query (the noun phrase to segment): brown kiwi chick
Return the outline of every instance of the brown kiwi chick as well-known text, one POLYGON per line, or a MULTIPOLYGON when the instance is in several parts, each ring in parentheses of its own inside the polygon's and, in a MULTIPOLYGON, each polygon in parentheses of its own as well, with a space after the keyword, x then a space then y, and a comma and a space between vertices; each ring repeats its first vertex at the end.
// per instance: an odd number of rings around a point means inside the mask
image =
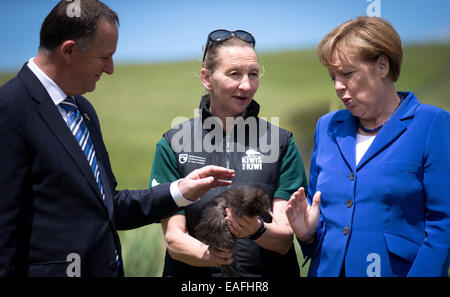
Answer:
POLYGON ((249 216, 249 217, 261 215, 264 213, 268 213, 271 214, 271 203, 270 198, 265 191, 265 190, 260 187, 254 186, 246 186, 242 187, 237 187, 228 191, 223 192, 221 196, 225 198, 227 202, 227 207, 231 209, 234 215, 241 217, 245 216, 249 216))
MULTIPOLYGON (((209 203, 202 212, 200 222, 195 229, 195 237, 199 240, 213 248, 219 250, 230 250, 234 249, 236 242, 236 237, 232 234, 225 221, 226 213, 225 209, 229 207, 235 216, 257 216, 268 212, 271 216, 271 203, 270 198, 262 188, 254 186, 240 186, 223 192, 209 203)), ((230 276, 237 276, 233 266, 229 265, 222 271, 230 276)))

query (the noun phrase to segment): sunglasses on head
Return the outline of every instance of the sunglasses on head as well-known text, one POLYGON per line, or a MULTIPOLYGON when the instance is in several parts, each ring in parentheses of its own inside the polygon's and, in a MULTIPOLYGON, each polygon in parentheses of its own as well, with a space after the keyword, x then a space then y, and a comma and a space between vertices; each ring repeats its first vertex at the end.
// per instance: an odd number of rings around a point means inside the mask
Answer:
POLYGON ((232 31, 221 29, 213 31, 209 33, 205 47, 203 58, 203 63, 205 60, 205 58, 208 50, 211 45, 214 44, 220 43, 229 39, 233 36, 234 36, 250 44, 254 47, 255 47, 255 40, 253 36, 248 32, 241 30, 232 31))

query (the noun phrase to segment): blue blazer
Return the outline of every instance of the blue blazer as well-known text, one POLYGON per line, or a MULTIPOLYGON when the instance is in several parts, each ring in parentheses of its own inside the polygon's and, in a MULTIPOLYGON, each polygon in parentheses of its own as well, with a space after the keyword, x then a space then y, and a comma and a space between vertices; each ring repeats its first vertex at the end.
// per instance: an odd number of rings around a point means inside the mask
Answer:
POLYGON ((387 123, 380 131, 356 167, 355 163, 356 129, 355 119, 347 109, 329 113, 318 120, 310 169, 309 201, 316 191, 321 191, 321 217, 315 242, 311 245, 300 244, 307 259, 312 258, 309 270, 309 276, 338 276, 344 271, 346 276, 447 276, 449 267, 450 231, 450 191, 447 187, 450 183, 450 113, 436 107, 421 104, 412 92, 399 94, 406 97, 387 123))
POLYGON ((67 276, 67 270, 73 261, 68 255, 75 253, 80 256, 79 266, 82 276, 123 276, 123 265, 117 265, 116 250, 121 261, 121 248, 117 230, 136 228, 156 221, 177 211, 177 206, 170 195, 169 184, 160 185, 149 190, 123 191, 116 191, 117 183, 111 168, 108 154, 102 138, 99 121, 92 105, 83 96, 75 96, 76 102, 86 119, 86 123, 93 141, 100 169, 107 205, 103 201, 98 186, 85 156, 44 87, 28 67, 24 66, 17 76, 0 88, 0 272, 0 276, 67 276))

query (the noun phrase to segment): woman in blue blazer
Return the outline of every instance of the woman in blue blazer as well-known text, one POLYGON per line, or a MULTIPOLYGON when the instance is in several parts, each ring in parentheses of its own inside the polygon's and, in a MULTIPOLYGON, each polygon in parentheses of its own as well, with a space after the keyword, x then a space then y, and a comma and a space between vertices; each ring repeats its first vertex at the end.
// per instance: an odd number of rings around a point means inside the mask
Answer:
POLYGON ((450 195, 447 187, 450 182, 450 114, 442 109, 420 103, 412 92, 397 92, 394 86, 400 72, 402 57, 401 40, 394 28, 380 17, 359 17, 342 24, 328 34, 318 46, 316 52, 322 64, 327 67, 334 84, 337 95, 348 109, 332 112, 319 119, 316 129, 310 171, 309 197, 307 201, 303 187, 292 195, 287 211, 288 218, 307 259, 312 258, 309 270, 309 276, 447 276, 449 268, 450 228, 450 195))

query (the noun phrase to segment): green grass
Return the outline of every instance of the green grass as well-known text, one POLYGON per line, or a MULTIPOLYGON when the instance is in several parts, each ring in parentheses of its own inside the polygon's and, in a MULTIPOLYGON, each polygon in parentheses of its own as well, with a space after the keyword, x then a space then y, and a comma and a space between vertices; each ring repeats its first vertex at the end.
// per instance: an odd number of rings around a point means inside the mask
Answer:
MULTIPOLYGON (((119 184, 119 189, 136 189, 147 188, 155 146, 164 131, 170 128, 171 122, 177 116, 192 117, 204 92, 199 78, 200 62, 188 61, 189 62, 145 65, 117 65, 113 76, 104 75, 98 84, 95 92, 86 95, 94 105, 101 121, 103 136, 109 152, 113 169, 119 184)), ((260 62, 265 71, 255 98, 261 105, 261 115, 268 117, 279 117, 280 126, 292 131, 303 157, 306 169, 308 169, 314 131, 317 118, 332 109, 343 108, 336 97, 331 80, 325 68, 320 65, 312 50, 305 50, 265 54, 260 56, 260 62)), ((450 45, 431 45, 425 46, 406 47, 402 72, 397 86, 398 90, 413 90, 421 102, 436 105, 450 111, 450 45)), ((134 230, 120 232, 123 249, 124 264, 127 276, 161 276, 165 249, 161 228, 159 223, 134 230)), ((14 75, 12 74, 0 74, 0 86, 14 75)), ((306 275, 308 266, 302 269, 301 274, 306 275)))

